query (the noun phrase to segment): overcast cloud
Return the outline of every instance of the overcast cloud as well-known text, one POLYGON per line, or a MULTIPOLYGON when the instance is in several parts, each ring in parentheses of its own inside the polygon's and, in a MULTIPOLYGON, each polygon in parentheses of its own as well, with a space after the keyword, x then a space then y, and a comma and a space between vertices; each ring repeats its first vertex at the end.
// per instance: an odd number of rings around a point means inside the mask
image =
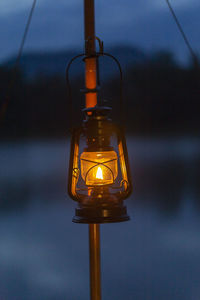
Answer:
MULTIPOLYGON (((169 12, 165 0, 96 0, 96 32, 99 37, 103 39, 107 47, 112 45, 121 43, 138 46, 146 50, 150 50, 162 48, 171 49, 181 58, 188 56, 188 52, 169 12)), ((36 50, 56 50, 66 48, 81 48, 83 45, 83 0, 38 0, 35 12, 25 47, 25 51, 36 50)), ((0 5, 0 38, 1 42, 0 51, 0 59, 6 59, 11 55, 15 54, 18 48, 30 8, 33 0, 1 0, 0 5)), ((195 50, 200 53, 199 29, 200 27, 200 0, 170 0, 195 50)))

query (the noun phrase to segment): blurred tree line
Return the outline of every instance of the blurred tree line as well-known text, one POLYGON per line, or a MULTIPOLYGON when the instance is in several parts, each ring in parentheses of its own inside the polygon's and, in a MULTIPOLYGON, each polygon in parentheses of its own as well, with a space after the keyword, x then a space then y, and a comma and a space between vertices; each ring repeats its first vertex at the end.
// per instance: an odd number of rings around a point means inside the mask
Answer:
MULTIPOLYGON (((200 70, 192 67, 186 68, 182 68, 176 64, 171 54, 167 52, 159 52, 147 62, 130 67, 124 75, 123 89, 125 109, 126 128, 129 133, 136 135, 195 135, 199 136, 200 122, 199 114, 200 110, 199 98, 200 76, 200 70)), ((63 137, 69 134, 70 118, 72 121, 72 125, 77 125, 82 120, 82 114, 80 108, 84 108, 84 97, 80 92, 80 88, 84 87, 84 76, 79 76, 72 79, 73 116, 69 110, 69 102, 66 84, 64 75, 48 76, 41 74, 31 81, 27 81, 19 69, 14 76, 13 72, 1 66, 0 71, 0 89, 1 93, 0 104, 1 108, 8 91, 9 93, 9 102, 5 117, 0 126, 0 133, 2 138, 37 137, 63 137), (9 83, 15 75, 14 87, 9 90, 9 83)), ((102 80, 102 88, 99 96, 108 100, 105 105, 113 105, 113 117, 115 121, 119 120, 120 112, 119 103, 120 87, 118 74, 114 74, 114 76, 106 80, 102 80)))

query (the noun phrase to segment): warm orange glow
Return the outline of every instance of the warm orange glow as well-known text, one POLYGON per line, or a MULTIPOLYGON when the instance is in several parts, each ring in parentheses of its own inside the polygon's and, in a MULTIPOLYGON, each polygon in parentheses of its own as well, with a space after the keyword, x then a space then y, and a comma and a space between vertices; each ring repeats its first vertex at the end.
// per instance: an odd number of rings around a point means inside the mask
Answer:
POLYGON ((102 179, 103 181, 103 173, 101 167, 98 167, 96 175, 97 180, 98 179, 102 179))
POLYGON ((74 146, 74 153, 73 168, 72 166, 73 170, 72 180, 71 187, 71 191, 73 196, 77 195, 76 194, 76 185, 78 180, 79 174, 79 169, 77 168, 78 164, 78 158, 79 148, 78 144, 75 143, 74 146))
POLYGON ((102 152, 83 152, 80 157, 81 165, 81 175, 86 185, 91 186, 99 186, 104 185, 113 184, 118 174, 118 160, 117 153, 114 151, 106 151, 102 152))
POLYGON ((123 147, 122 143, 120 140, 119 147, 119 152, 120 162, 122 175, 125 189, 126 191, 128 187, 127 182, 128 184, 128 181, 127 170, 124 156, 123 147))
MULTIPOLYGON (((96 87, 96 59, 94 58, 89 58, 85 60, 85 80, 86 88, 91 89, 95 89, 96 87)), ((97 103, 97 93, 87 93, 86 96, 86 108, 90 107, 94 107, 97 103)))

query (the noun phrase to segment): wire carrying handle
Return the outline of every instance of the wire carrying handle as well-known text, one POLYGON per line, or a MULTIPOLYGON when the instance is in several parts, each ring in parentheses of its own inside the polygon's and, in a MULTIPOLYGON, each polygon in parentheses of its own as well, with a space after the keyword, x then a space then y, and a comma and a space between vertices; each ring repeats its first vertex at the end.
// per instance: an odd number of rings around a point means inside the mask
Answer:
MULTIPOLYGON (((85 42, 85 53, 82 53, 75 56, 70 60, 66 68, 66 82, 68 91, 69 111, 70 128, 72 128, 73 109, 72 100, 72 90, 70 80, 69 72, 72 65, 78 58, 83 57, 83 61, 90 58, 95 58, 98 60, 99 57, 101 57, 105 56, 111 58, 116 64, 118 68, 120 76, 120 112, 122 124, 124 123, 124 115, 123 94, 123 74, 122 69, 120 63, 116 57, 108 53, 104 52, 104 46, 103 42, 99 38, 95 36, 93 39, 93 37, 89 37, 85 42), (98 41, 99 46, 99 50, 98 52, 94 51, 92 54, 87 54, 90 53, 89 48, 89 42, 93 40, 95 40, 94 39, 98 41)), ((100 89, 100 86, 98 86, 94 89, 89 89, 87 88, 81 89, 81 92, 85 94, 90 93, 94 93, 94 92, 98 93, 100 89)), ((97 67, 97 76, 99 82, 99 72, 97 67)))

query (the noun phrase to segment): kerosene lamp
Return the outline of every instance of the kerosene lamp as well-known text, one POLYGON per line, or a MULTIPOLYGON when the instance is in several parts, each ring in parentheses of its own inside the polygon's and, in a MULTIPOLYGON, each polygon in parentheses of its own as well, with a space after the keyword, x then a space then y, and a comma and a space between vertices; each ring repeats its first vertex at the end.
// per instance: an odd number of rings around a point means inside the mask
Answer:
MULTIPOLYGON (((126 143, 125 137, 122 128, 114 124, 110 117, 112 108, 102 105, 103 101, 99 98, 96 106, 83 109, 83 121, 81 127, 73 129, 71 143, 71 150, 69 167, 68 186, 68 191, 71 198, 78 202, 78 204, 73 221, 77 223, 101 223, 120 222, 130 220, 123 202, 130 194, 132 189, 126 143)), ((105 54, 102 50, 94 54, 98 60, 99 56, 107 55, 113 58, 113 55, 105 54)), ((95 91, 85 89, 83 93, 89 93, 95 91)), ((83 58, 87 60, 87 55, 83 58)))

